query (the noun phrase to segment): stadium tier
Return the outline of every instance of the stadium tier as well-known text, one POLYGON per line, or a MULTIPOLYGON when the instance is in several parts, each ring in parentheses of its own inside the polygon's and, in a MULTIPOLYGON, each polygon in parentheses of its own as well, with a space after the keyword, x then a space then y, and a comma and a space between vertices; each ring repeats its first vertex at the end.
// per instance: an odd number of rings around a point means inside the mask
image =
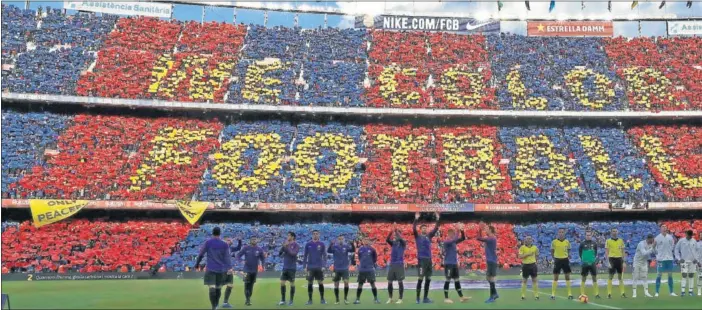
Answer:
MULTIPOLYGON (((384 243, 390 231, 391 223, 383 222, 369 222, 358 225, 333 223, 274 225, 239 223, 206 223, 192 229, 181 221, 175 222, 162 220, 117 222, 98 220, 71 220, 36 229, 30 222, 2 222, 2 272, 90 272, 109 271, 126 272, 147 271, 160 262, 161 271, 184 271, 193 269, 201 244, 209 237, 213 227, 217 226, 222 229, 222 237, 235 247, 239 238, 245 243, 255 236, 267 256, 264 270, 281 271, 282 262, 279 252, 288 232, 296 232, 298 244, 303 245, 310 240, 312 230, 320 230, 320 238, 325 244, 341 235, 349 242, 357 243, 361 236, 367 236, 374 240, 374 245, 379 256, 378 265, 381 269, 387 267, 390 257, 389 245, 384 243)), ((494 224, 497 230, 499 266, 506 268, 521 265, 517 255, 521 240, 528 235, 534 238, 534 244, 540 249, 539 264, 541 270, 550 270, 552 263, 550 245, 560 227, 566 228, 566 238, 571 241, 572 247, 570 252, 571 262, 579 265, 578 246, 586 230, 592 230, 597 244, 602 250, 611 228, 617 228, 626 245, 627 262, 631 264, 637 243, 647 234, 658 234, 658 223, 647 221, 631 222, 595 222, 585 223, 551 222, 526 225, 494 224)), ((468 239, 458 245, 461 268, 475 271, 486 270, 483 245, 475 239, 478 233, 478 224, 466 223, 464 230, 468 239)), ((406 262, 409 267, 417 266, 416 250, 411 223, 398 223, 403 237, 407 241, 406 262)), ((442 250, 438 243, 447 236, 447 230, 455 224, 441 221, 440 233, 433 239, 432 248, 434 269, 442 269, 442 250)), ((689 221, 662 221, 676 234, 692 227, 702 231, 702 220, 689 221)), ((598 251, 597 264, 604 264, 604 251, 598 251)), ((243 262, 236 261, 235 270, 241 270, 243 262)), ((330 254, 326 265, 331 266, 333 261, 330 254)), ((297 257, 302 258, 302 250, 297 257)), ((299 263, 298 270, 303 268, 299 263)))
POLYGON ((87 114, 64 115, 45 112, 20 112, 10 109, 2 109, 2 198, 43 198, 109 200, 160 200, 193 199, 205 201, 329 203, 555 203, 699 201, 702 197, 702 128, 694 126, 636 126, 627 128, 595 127, 448 126, 427 127, 379 125, 353 125, 331 122, 322 124, 275 121, 223 121, 217 118, 146 117, 87 114))
POLYGON ((441 33, 346 29, 309 29, 236 25, 213 22, 202 23, 159 20, 154 18, 80 14, 65 16, 57 9, 40 13, 2 4, 2 55, 3 91, 16 93, 73 95, 118 98, 244 104, 367 107, 529 110, 618 111, 702 110, 702 88, 698 69, 702 60, 702 40, 698 37, 659 38, 550 38, 509 35, 462 35, 441 33))

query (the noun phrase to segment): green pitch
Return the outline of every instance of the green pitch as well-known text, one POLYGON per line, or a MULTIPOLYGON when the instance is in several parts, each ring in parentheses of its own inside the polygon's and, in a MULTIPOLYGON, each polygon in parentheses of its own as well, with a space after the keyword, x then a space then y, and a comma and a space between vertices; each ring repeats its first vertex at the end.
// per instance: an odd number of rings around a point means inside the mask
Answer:
MULTIPOLYGON (((87 280, 85 281, 2 282, 2 292, 10 295, 12 309, 197 309, 209 309, 208 290, 200 280, 87 280)), ((488 290, 464 290, 464 294, 473 298, 467 303, 458 302, 456 293, 451 284, 450 296, 456 302, 451 305, 443 304, 443 291, 437 290, 431 291, 430 296, 435 303, 431 305, 418 305, 414 303, 415 297, 414 289, 405 290, 404 305, 387 304, 387 290, 379 290, 379 298, 383 304, 379 305, 372 304, 372 294, 368 285, 364 288, 361 305, 334 305, 334 296, 332 283, 325 283, 327 305, 320 305, 316 285, 314 295, 314 306, 305 306, 307 295, 306 282, 298 279, 295 306, 282 308, 307 309, 483 309, 673 309, 699 309, 702 304, 702 297, 669 297, 665 281, 661 289, 662 296, 658 298, 644 298, 641 287, 637 299, 615 297, 611 299, 594 299, 591 287, 587 290, 590 294, 590 303, 586 304, 566 299, 566 289, 558 289, 558 297, 555 301, 549 300, 551 287, 540 287, 541 301, 534 301, 532 292, 527 292, 528 300, 520 301, 520 289, 499 289, 500 297, 495 304, 485 304, 484 300, 488 297, 488 290)), ((237 309, 247 308, 258 309, 278 308, 277 303, 280 298, 280 290, 279 281, 275 279, 259 279, 255 287, 251 307, 245 307, 241 280, 237 278, 230 302, 237 309)), ((355 288, 348 293, 351 303, 355 298, 355 288)), ((606 298, 606 287, 600 286, 600 293, 606 298)), ((679 293, 679 274, 676 278, 676 293, 679 293)), ((573 293, 577 296, 580 288, 573 287, 573 293)), ((627 295, 631 296, 631 290, 628 286, 626 290, 627 295)), ((649 285, 650 291, 654 292, 654 285, 649 285)), ((612 291, 619 292, 616 284, 612 291)), ((433 281, 444 282, 436 277, 433 281)), ((343 287, 341 294, 343 300, 343 287)))

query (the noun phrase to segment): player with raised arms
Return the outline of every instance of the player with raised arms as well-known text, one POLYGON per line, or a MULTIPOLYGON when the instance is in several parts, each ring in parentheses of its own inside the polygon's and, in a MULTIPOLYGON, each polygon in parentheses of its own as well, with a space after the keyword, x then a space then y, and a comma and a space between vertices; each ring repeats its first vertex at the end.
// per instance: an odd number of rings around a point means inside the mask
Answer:
POLYGON ((418 221, 421 213, 417 212, 413 224, 413 232, 415 239, 417 251, 418 265, 418 274, 419 278, 417 283, 416 292, 416 303, 420 304, 420 297, 423 281, 424 283, 424 296, 423 303, 432 303, 428 296, 433 269, 431 247, 431 239, 434 237, 438 230, 440 217, 439 212, 435 213, 436 221, 434 228, 428 232, 426 225, 421 225, 418 232, 417 227, 418 221))
POLYGON ((402 305, 404 292, 404 286, 403 281, 405 277, 405 266, 404 255, 407 245, 395 223, 393 223, 391 231, 386 240, 386 243, 391 246, 391 251, 389 269, 387 276, 389 297, 387 304, 393 303, 393 282, 397 281, 399 288, 399 299, 394 303, 402 305))
POLYGON ((444 257, 444 269, 445 273, 444 294, 445 298, 444 302, 450 304, 454 302, 449 297, 449 291, 450 281, 454 280, 454 285, 461 302, 466 302, 471 298, 463 296, 462 288, 461 288, 458 264, 458 255, 457 244, 466 240, 463 224, 458 224, 455 228, 453 227, 448 230, 448 238, 443 241, 444 257))

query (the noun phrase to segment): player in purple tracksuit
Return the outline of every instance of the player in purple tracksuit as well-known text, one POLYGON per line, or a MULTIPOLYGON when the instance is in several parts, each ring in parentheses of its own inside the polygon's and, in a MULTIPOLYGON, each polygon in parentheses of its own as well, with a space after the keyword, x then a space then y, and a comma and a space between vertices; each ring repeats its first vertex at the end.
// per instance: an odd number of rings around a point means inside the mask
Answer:
MULTIPOLYGON (((233 288, 233 274, 228 274, 225 281, 226 286, 222 308, 227 309, 233 308, 228 302, 231 295, 233 288)), ((242 240, 237 238, 237 244, 238 245, 234 246, 232 240, 228 238, 227 243, 230 248, 230 253, 235 254, 242 249, 242 240)))
POLYGON ((376 277, 375 273, 376 269, 375 269, 377 261, 377 251, 372 247, 370 238, 366 237, 363 241, 363 246, 360 247, 358 251, 359 268, 357 296, 354 304, 360 304, 360 298, 365 282, 370 282, 375 304, 379 304, 380 302, 377 297, 377 289, 375 283, 376 277))
POLYGON ((321 304, 326 304, 324 297, 324 287, 323 283, 324 277, 323 270, 326 265, 326 258, 327 256, 325 244, 320 240, 320 234, 318 230, 314 230, 312 240, 305 245, 303 263, 307 272, 308 290, 308 295, 309 299, 307 305, 312 305, 313 285, 313 281, 317 281, 319 285, 319 289, 321 300, 321 304))
POLYGON ((297 266, 297 258, 300 248, 300 247, 296 241, 296 234, 293 232, 289 232, 287 239, 283 244, 280 250, 279 255, 283 257, 283 268, 280 281, 281 300, 279 304, 280 306, 285 305, 286 297, 286 282, 290 283, 290 299, 288 305, 292 306, 295 292, 295 281, 297 266))
POLYGON ((209 297, 211 304, 213 310, 217 308, 221 294, 221 287, 226 284, 227 278, 232 276, 232 272, 233 274, 230 248, 228 244, 220 238, 221 230, 219 227, 215 227, 212 232, 212 238, 208 239, 201 248, 194 267, 198 270, 203 257, 207 255, 206 270, 203 283, 209 287, 209 297))
POLYGON ((486 278, 490 286, 490 297, 486 301, 486 303, 493 303, 499 296, 496 290, 495 284, 495 280, 497 269, 497 252, 496 250, 497 246, 496 229, 492 226, 488 226, 484 223, 480 223, 480 237, 476 240, 483 242, 485 247, 485 253, 487 268, 486 278))
POLYGON ((459 276, 458 259, 457 244, 466 240, 463 228, 464 228, 463 224, 458 224, 456 228, 450 228, 448 231, 448 238, 443 241, 442 245, 444 256, 444 263, 445 279, 444 287, 445 303, 454 303, 448 296, 449 292, 450 280, 454 281, 455 288, 462 303, 469 300, 468 296, 464 298, 461 286, 459 276))
POLYGON ((244 258, 244 278, 243 280, 245 287, 244 291, 246 300, 245 305, 250 306, 251 304, 250 299, 253 293, 254 282, 256 282, 259 264, 263 266, 265 262, 265 252, 261 248, 257 246, 258 238, 250 238, 250 244, 244 247, 237 255, 238 260, 244 258))
POLYGON ((391 246, 391 258, 387 277, 388 283, 388 289, 389 299, 387 303, 389 304, 393 302, 393 281, 397 281, 399 286, 399 298, 396 302, 396 304, 402 304, 403 301, 404 287, 403 281, 405 277, 405 268, 404 255, 407 245, 395 223, 393 223, 392 229, 386 240, 386 243, 391 246))
POLYGON ((425 281, 424 290, 424 303, 432 303, 428 296, 431 278, 433 270, 431 247, 432 242, 431 240, 437 232, 439 227, 439 220, 440 216, 438 212, 435 213, 436 219, 435 227, 428 233, 426 225, 420 225, 420 231, 417 230, 417 223, 421 213, 415 213, 415 219, 413 223, 413 233, 415 237, 416 243, 418 263, 418 269, 419 277, 416 290, 417 297, 416 302, 420 304, 420 296, 423 280, 425 281))
POLYGON ((339 305, 339 284, 342 279, 344 282, 344 304, 349 304, 347 299, 349 288, 349 269, 350 261, 349 256, 356 252, 353 243, 346 243, 343 236, 339 236, 336 242, 332 240, 326 252, 333 255, 334 263, 333 265, 334 269, 334 276, 333 280, 334 284, 334 291, 336 299, 335 304, 339 305))

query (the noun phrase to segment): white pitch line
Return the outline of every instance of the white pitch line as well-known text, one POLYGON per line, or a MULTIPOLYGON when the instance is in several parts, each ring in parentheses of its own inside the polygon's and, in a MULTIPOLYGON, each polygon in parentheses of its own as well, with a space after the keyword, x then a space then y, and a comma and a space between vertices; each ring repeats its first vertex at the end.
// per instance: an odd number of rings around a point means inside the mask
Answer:
MULTIPOLYGON (((587 303, 594 306, 596 306, 609 309, 617 309, 621 310, 622 308, 615 307, 601 304, 590 302, 587 303)), ((564 297, 556 295, 555 297, 560 299, 569 300, 565 297, 564 297)), ((550 299, 550 294, 539 292, 539 295, 545 295, 549 297, 550 299)), ((580 302, 576 299, 571 300, 573 301, 576 302, 580 302)), ((528 291, 532 292, 533 293, 534 291, 530 289, 528 291)))

